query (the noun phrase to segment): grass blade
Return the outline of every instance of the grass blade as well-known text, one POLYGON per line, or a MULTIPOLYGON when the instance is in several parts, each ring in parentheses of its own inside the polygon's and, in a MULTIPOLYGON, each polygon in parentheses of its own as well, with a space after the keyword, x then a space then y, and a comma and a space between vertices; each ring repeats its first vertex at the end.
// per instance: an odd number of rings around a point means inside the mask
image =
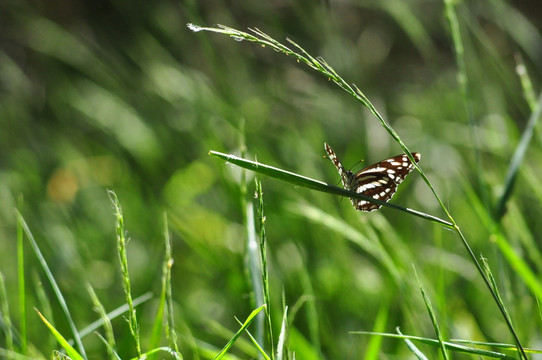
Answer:
POLYGON ((506 209, 506 204, 510 198, 517 175, 526 153, 529 144, 530 144, 535 128, 542 113, 542 92, 538 99, 537 105, 534 111, 533 111, 523 132, 520 140, 512 157, 504 183, 504 187, 497 204, 495 211, 495 218, 499 221, 505 213, 506 209))
POLYGON ((84 360, 84 359, 68 342, 43 316, 37 309, 35 309, 37 313, 41 319, 49 329, 56 339, 61 346, 65 349, 68 356, 73 360, 84 360))
POLYGON ((93 302, 94 308, 99 315, 104 325, 106 340, 99 335, 103 340, 106 344, 109 357, 112 360, 118 359, 118 356, 115 351, 115 340, 112 325, 110 320, 107 315, 103 306, 99 300, 97 295, 94 290, 88 282, 87 284, 87 290, 93 302))
POLYGON ((266 220, 264 212, 263 193, 261 183, 257 177, 255 180, 257 199, 258 197, 258 217, 260 229, 260 245, 259 243, 261 274, 263 295, 263 299, 266 306, 265 311, 268 335, 271 348, 271 352, 273 355, 275 351, 274 346, 274 341, 272 329, 270 301, 269 282, 267 260, 267 242, 265 226, 265 222, 266 220))
MULTIPOLYGON (((79 331, 80 338, 87 336, 94 331, 105 324, 102 319, 98 319, 79 331)), ((121 315, 129 310, 128 304, 125 304, 106 314, 108 319, 112 320, 121 315)), ((136 307, 141 304, 151 299, 153 296, 151 292, 148 292, 138 297, 133 300, 133 305, 136 307)))
MULTIPOLYGON (((469 347, 457 343, 459 340, 454 340, 455 342, 447 341, 449 342, 443 342, 447 349, 454 351, 471 354, 471 355, 482 356, 493 358, 511 360, 516 359, 506 354, 493 351, 469 347)), ((351 334, 367 335, 388 337, 389 338, 394 338, 419 342, 433 346, 440 346, 440 342, 438 340, 414 336, 400 334, 380 333, 361 331, 352 331, 351 334)), ((513 345, 505 344, 500 345, 508 345, 507 350, 514 350, 517 348, 513 345)), ((495 346, 500 344, 484 343, 482 345, 495 346)))
POLYGON ((139 333, 139 327, 137 319, 135 307, 134 307, 132 298, 126 251, 126 244, 124 224, 124 220, 121 206, 116 195, 113 191, 108 191, 110 199, 114 207, 116 222, 117 245, 119 258, 123 280, 123 286, 129 310, 128 319, 130 331, 135 343, 138 358, 141 357, 141 349, 139 333))
MULTIPOLYGON (((423 360, 428 360, 426 356, 415 346, 413 342, 408 339, 403 339, 407 346, 414 354, 418 359, 423 360)), ((399 335, 402 335, 398 327, 396 330, 399 335)))
POLYGON ((86 356, 82 342, 65 300, 48 265, 39 248, 29 228, 21 214, 16 210, 18 220, 21 224, 24 231, 47 277, 67 320, 74 337, 76 343, 80 353, 83 358, 86 358, 86 356))
POLYGON ((277 355, 276 359, 279 360, 283 360, 284 356, 285 344, 287 339, 288 327, 288 307, 286 306, 285 305, 284 310, 283 317, 281 326, 281 330, 279 334, 279 337, 277 345, 277 355))
POLYGON ((225 356, 226 354, 233 344, 237 339, 245 330, 251 323, 254 319, 265 307, 265 305, 263 305, 252 311, 245 321, 242 326, 230 340, 224 347, 214 358, 214 360, 218 360, 225 356))
POLYGON ((9 306, 5 285, 5 280, 4 276, 2 272, 0 272, 0 310, 2 318, 3 326, 5 334, 5 342, 6 350, 10 351, 14 350, 13 336, 13 332, 12 325, 10 317, 9 306))
POLYGON ((26 355, 27 351, 26 308, 26 293, 25 276, 23 236, 23 226, 21 220, 18 215, 17 220, 17 265, 18 269, 17 273, 18 277, 18 307, 20 320, 20 325, 21 353, 26 355))
POLYGON ((428 297, 415 269, 414 270, 416 279, 425 304, 430 316, 431 321, 435 330, 444 359, 448 360, 449 358, 444 342, 443 336, 440 330, 436 317, 435 313, 430 300, 428 297))
POLYGON ((259 173, 284 181, 294 184, 294 185, 308 188, 319 191, 342 196, 364 200, 377 204, 402 211, 429 221, 435 222, 447 227, 452 228, 453 224, 440 218, 407 208, 402 207, 394 204, 385 202, 353 192, 316 180, 288 171, 254 161, 241 158, 231 154, 226 154, 215 151, 210 151, 209 154, 227 161, 228 162, 255 172, 259 173))

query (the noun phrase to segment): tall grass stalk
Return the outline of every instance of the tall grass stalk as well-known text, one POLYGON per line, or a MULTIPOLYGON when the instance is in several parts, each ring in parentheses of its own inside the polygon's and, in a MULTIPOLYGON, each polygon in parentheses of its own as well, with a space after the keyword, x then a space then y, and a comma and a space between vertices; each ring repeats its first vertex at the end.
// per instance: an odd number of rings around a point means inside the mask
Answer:
POLYGON ((270 301, 269 280, 267 260, 267 242, 265 225, 266 219, 264 211, 263 192, 260 180, 256 177, 255 181, 256 191, 258 202, 258 216, 260 231, 260 250, 261 272, 263 291, 263 298, 266 305, 265 309, 267 329, 271 351, 273 358, 275 353, 274 342, 272 327, 271 310, 270 301))
POLYGON ((125 297, 129 308, 128 317, 130 332, 134 340, 136 349, 137 357, 141 358, 141 349, 139 331, 139 326, 137 320, 136 311, 132 299, 127 257, 126 250, 126 242, 124 224, 124 220, 121 206, 118 200, 116 193, 110 190, 108 194, 113 205, 116 222, 117 245, 123 283, 123 287, 125 292, 125 297))
MULTIPOLYGON (((295 52, 285 45, 277 41, 258 29, 249 29, 252 34, 221 25, 215 28, 209 27, 202 27, 192 24, 188 24, 187 27, 194 32, 207 31, 224 34, 231 37, 236 40, 240 41, 244 40, 256 43, 263 46, 268 46, 274 50, 292 57, 299 62, 302 62, 326 77, 352 96, 370 111, 378 120, 384 128, 399 145, 415 166, 424 181, 431 191, 433 195, 448 218, 451 226, 454 229, 484 282, 503 317, 510 332, 514 338, 517 346, 518 351, 523 359, 527 358, 517 334, 513 326, 497 296, 487 276, 470 246, 466 238, 420 166, 415 161, 409 149, 390 125, 385 120, 369 100, 356 85, 350 85, 335 72, 334 69, 321 58, 316 58, 307 53, 304 49, 290 39, 286 40, 300 52, 295 52)), ((299 179, 304 182, 311 185, 310 179, 299 179)), ((232 157, 227 155, 221 154, 231 162, 232 157)), ((359 198, 353 192, 347 197, 352 197, 359 198)), ((210 153, 218 155, 215 151, 210 153)), ((267 167, 266 171, 271 170, 267 167)))
POLYGON ((179 350, 177 340, 177 335, 175 331, 174 315, 173 310, 172 288, 171 285, 171 272, 174 261, 172 255, 171 241, 169 233, 169 229, 166 212, 163 217, 164 220, 164 235, 165 251, 164 260, 165 280, 162 285, 165 286, 165 292, 167 307, 166 306, 167 311, 166 332, 168 338, 169 346, 173 349, 175 358, 179 360, 183 358, 179 350))

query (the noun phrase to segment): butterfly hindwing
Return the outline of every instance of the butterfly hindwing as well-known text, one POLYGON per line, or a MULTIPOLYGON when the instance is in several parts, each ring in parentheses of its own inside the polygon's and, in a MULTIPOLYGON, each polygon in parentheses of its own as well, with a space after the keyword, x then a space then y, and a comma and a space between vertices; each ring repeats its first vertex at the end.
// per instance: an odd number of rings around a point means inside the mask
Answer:
MULTIPOLYGON (((386 202, 395 194, 397 187, 414 168, 413 164, 405 154, 395 156, 381 161, 366 168, 361 170, 355 174, 350 171, 345 169, 333 150, 329 145, 325 144, 325 148, 328 156, 339 172, 344 188, 351 191, 386 202)), ((373 211, 379 209, 381 205, 363 200, 351 198, 351 202, 356 209, 362 211, 373 211)), ((421 155, 418 153, 412 153, 416 162, 420 161, 421 155)))

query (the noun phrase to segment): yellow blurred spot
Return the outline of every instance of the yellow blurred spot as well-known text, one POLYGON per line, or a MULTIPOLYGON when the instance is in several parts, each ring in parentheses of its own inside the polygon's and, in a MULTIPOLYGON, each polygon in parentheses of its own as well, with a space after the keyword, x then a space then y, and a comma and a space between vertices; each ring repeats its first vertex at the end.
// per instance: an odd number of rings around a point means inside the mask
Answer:
POLYGON ((47 193, 50 199, 56 202, 65 203, 71 203, 74 199, 77 192, 79 188, 79 184, 77 178, 74 173, 68 170, 64 169, 59 169, 55 171, 49 180, 47 187, 47 193))

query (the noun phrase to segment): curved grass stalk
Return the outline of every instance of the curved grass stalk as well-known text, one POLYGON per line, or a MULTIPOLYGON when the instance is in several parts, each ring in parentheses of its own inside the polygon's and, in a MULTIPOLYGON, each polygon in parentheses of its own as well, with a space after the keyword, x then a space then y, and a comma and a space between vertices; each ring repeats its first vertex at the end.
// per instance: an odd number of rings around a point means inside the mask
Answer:
POLYGON ((229 36, 238 41, 244 40, 257 43, 263 46, 268 46, 274 50, 292 57, 322 74, 352 96, 370 111, 380 122, 383 127, 400 146, 412 162, 431 191, 450 222, 409 209, 402 208, 392 204, 383 203, 374 199, 368 198, 355 193, 295 174, 271 167, 256 163, 249 165, 245 162, 249 160, 237 158, 233 156, 211 151, 210 154, 223 158, 233 163, 237 162, 245 164, 252 170, 271 176, 277 174, 277 178, 287 181, 295 177, 298 185, 308 187, 317 190, 360 199, 376 203, 381 205, 400 209, 413 215, 432 220, 454 229, 461 241, 496 303, 505 321, 508 328, 515 340, 518 351, 523 359, 527 359, 525 352, 504 307, 491 283, 462 232, 420 166, 414 159, 411 152, 391 126, 385 120, 369 100, 357 86, 349 84, 336 73, 332 67, 319 57, 315 58, 294 42, 287 37, 287 41, 300 52, 296 52, 256 28, 250 30, 253 34, 237 30, 220 24, 216 28, 208 27, 202 27, 192 24, 187 24, 188 28, 194 32, 205 31, 220 33, 229 36))

